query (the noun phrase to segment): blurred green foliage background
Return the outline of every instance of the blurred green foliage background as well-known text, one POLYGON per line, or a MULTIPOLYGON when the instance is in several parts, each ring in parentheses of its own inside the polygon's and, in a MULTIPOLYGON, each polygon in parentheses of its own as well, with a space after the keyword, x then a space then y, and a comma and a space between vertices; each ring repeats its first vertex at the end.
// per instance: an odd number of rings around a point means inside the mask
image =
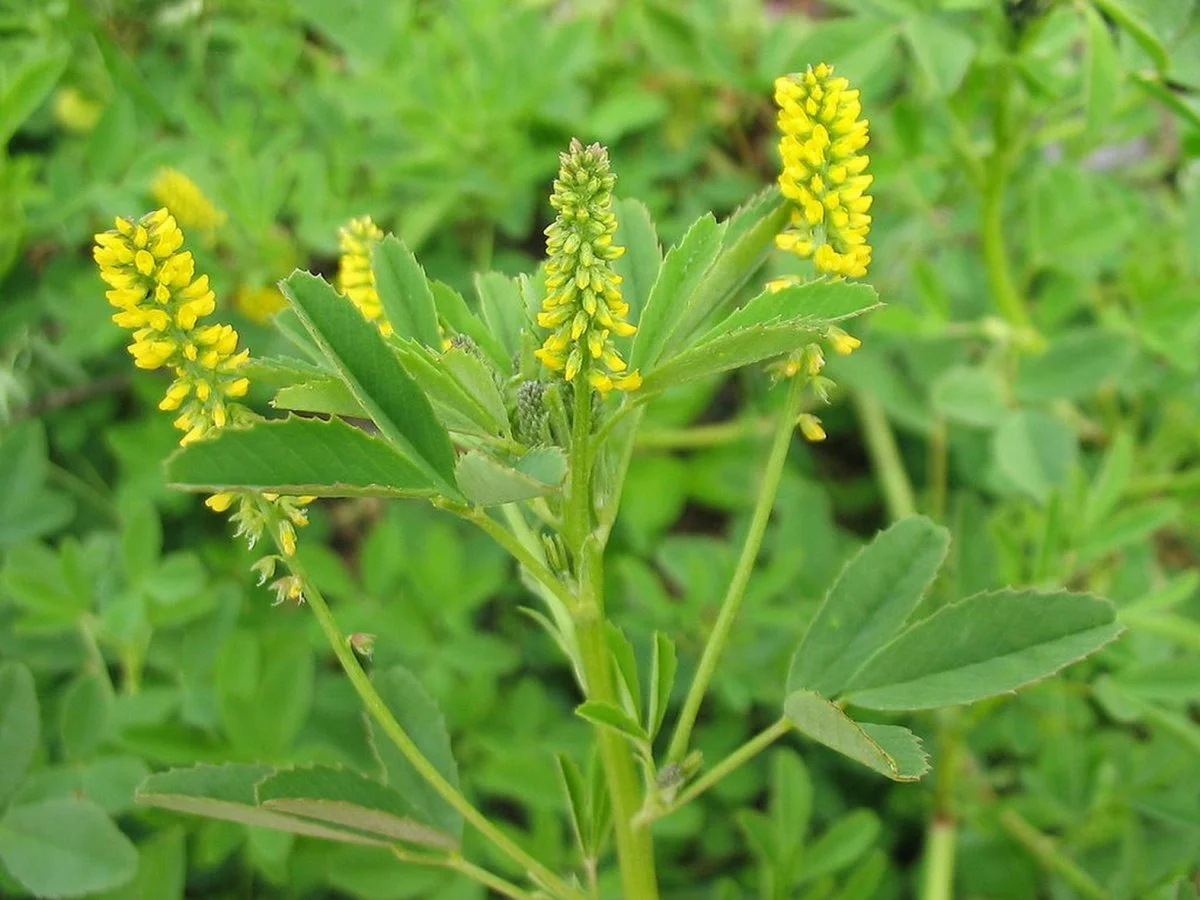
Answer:
MULTIPOLYGON (((279 0, 8 0, 0 6, 0 814, 0 894, 22 897, 30 866, 57 873, 62 894, 128 898, 233 897, 477 898, 480 889, 375 852, 134 807, 133 789, 152 770, 204 761, 368 762, 357 706, 304 610, 278 606, 244 574, 251 558, 197 499, 166 488, 160 463, 176 444, 156 376, 133 372, 88 254, 92 233, 157 205, 151 186, 163 166, 184 172, 225 216, 223 225, 192 236, 199 262, 256 356, 277 347, 261 292, 296 267, 332 273, 338 225, 367 213, 413 246, 431 275, 472 293, 477 271, 527 272, 540 257, 557 154, 572 136, 609 145, 621 195, 645 201, 667 246, 707 210, 723 216, 776 177, 772 78, 826 60, 863 90, 876 184, 873 281, 889 307, 873 315, 860 351, 829 366, 844 390, 824 414, 828 442, 795 447, 745 613, 697 735, 713 759, 774 719, 793 641, 847 556, 889 518, 920 509, 954 531, 949 582, 928 602, 1007 584, 1071 586, 1114 598, 1129 634, 1061 680, 972 708, 906 722, 929 742, 935 771, 921 786, 893 786, 810 744, 779 750, 656 827, 667 897, 932 898, 919 887, 925 828, 938 815, 960 823, 955 897, 1194 899, 1200 846, 1200 594, 1200 8, 1194 0, 872 0, 860 2, 455 0, 451 2, 279 0)), ((551 754, 586 746, 569 675, 548 639, 520 610, 527 601, 502 555, 482 537, 415 505, 344 501, 319 506, 300 553, 348 629, 377 633, 375 665, 404 662, 444 708, 467 790, 543 858, 566 868, 571 851, 551 754)), ((777 395, 762 371, 671 392, 655 402, 631 474, 609 572, 611 604, 629 634, 670 633, 692 668, 731 572, 777 395)))

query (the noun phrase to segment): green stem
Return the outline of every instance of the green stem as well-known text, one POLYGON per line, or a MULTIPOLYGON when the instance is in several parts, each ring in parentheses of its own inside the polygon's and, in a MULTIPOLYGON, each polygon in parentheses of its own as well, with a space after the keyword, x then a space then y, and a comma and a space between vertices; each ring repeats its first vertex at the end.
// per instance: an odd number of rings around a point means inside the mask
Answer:
POLYGON ((668 763, 679 763, 687 753, 693 728, 708 687, 729 637, 761 546, 773 507, 790 445, 796 418, 806 382, 799 378, 793 378, 778 422, 745 541, 716 622, 706 644, 675 727, 667 754, 668 763))
POLYGON ((1012 71, 1010 65, 1002 63, 996 86, 997 96, 993 125, 993 150, 986 162, 981 201, 981 240, 989 288, 999 312, 1012 326, 1023 331, 1032 331, 1032 323, 1024 298, 1020 293, 1012 276, 1003 226, 1004 197, 1009 174, 1012 149, 1010 145, 1011 123, 1011 93, 1012 71))
POLYGON ((744 418, 683 428, 663 428, 642 430, 636 440, 636 449, 695 449, 722 446, 771 433, 773 423, 769 417, 744 418))
POLYGON ((417 853, 398 847, 392 847, 392 853, 398 859, 407 863, 444 868, 459 872, 472 880, 511 900, 533 900, 534 895, 488 871, 470 862, 460 855, 445 856, 417 853))
POLYGON ((936 816, 931 823, 927 833, 927 854, 921 892, 919 900, 952 900, 956 842, 956 827, 952 821, 936 816))
MULTIPOLYGON (((582 376, 576 383, 569 475, 564 504, 564 535, 572 548, 578 592, 575 608, 575 628, 587 699, 619 705, 612 674, 603 603, 603 545, 593 529, 591 471, 592 466, 591 393, 582 376)), ((633 821, 642 793, 631 747, 619 734, 597 725, 595 733, 610 798, 623 896, 640 900, 657 900, 658 890, 652 839, 648 826, 633 821)))
POLYGON ((792 730, 789 720, 781 718, 767 729, 752 738, 697 779, 671 803, 656 809, 648 809, 639 815, 639 821, 652 822, 674 812, 696 798, 792 730))
POLYGON ((1055 842, 1032 826, 1013 809, 1009 808, 1000 812, 999 821, 1003 829, 1034 856, 1042 866, 1060 875, 1079 893, 1090 900, 1107 900, 1111 896, 1073 861, 1063 854, 1055 842))
POLYGON ((485 838, 547 888, 562 898, 578 898, 580 894, 556 874, 531 856, 491 822, 445 779, 423 754, 377 692, 340 630, 324 598, 294 559, 290 558, 287 563, 292 572, 303 581, 305 597, 342 668, 369 714, 417 772, 439 795, 485 838))
POLYGON ((890 520, 895 521, 915 514, 916 506, 912 485, 902 461, 895 437, 882 406, 873 398, 862 392, 855 392, 853 398, 864 434, 869 455, 879 481, 890 520))

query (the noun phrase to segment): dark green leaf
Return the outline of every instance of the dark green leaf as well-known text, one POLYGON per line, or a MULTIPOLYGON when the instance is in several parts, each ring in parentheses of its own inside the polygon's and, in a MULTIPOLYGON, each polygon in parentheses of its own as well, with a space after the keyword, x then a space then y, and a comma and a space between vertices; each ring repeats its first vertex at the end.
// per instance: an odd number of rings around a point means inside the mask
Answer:
POLYGON ((657 362, 675 326, 677 317, 686 299, 697 287, 719 252, 726 224, 719 224, 711 214, 707 214, 695 222, 677 245, 667 252, 641 315, 631 354, 631 368, 645 369, 657 362))
POLYGON ((73 761, 89 758, 106 735, 109 724, 109 714, 112 703, 112 689, 106 677, 96 674, 82 674, 64 692, 59 713, 59 733, 65 755, 73 761))
POLYGON ((1123 631, 1109 602, 1090 595, 1064 592, 1042 593, 1031 590, 1004 590, 980 594, 952 603, 902 632, 863 667, 846 689, 845 698, 855 705, 877 709, 923 709, 967 703, 1007 692, 1046 677, 1114 640, 1123 631))
POLYGON ((651 690, 646 717, 647 723, 646 728, 651 740, 659 733, 669 705, 677 669, 677 657, 675 645, 666 634, 656 631, 654 634, 651 661, 651 690))
MULTIPOLYGON (((418 750, 449 785, 457 789, 459 784, 457 764, 454 758, 447 729, 441 711, 417 679, 405 667, 394 665, 388 669, 374 673, 372 679, 378 692, 393 715, 418 750)), ((403 796, 421 815, 421 819, 457 841, 461 839, 463 823, 462 817, 417 771, 372 718, 369 723, 372 746, 382 765, 387 783, 403 796)))
POLYGON ((346 769, 324 766, 310 766, 276 771, 256 784, 257 802, 264 808, 366 832, 380 837, 447 850, 457 850, 457 841, 421 823, 413 807, 393 788, 346 769))
POLYGON ((1074 433, 1064 424, 1049 414, 1034 410, 1012 411, 1002 422, 993 435, 993 449, 998 467, 1005 477, 1034 499, 1044 503, 1053 489, 1064 485, 1077 459, 1078 445, 1074 433))
POLYGON ((342 842, 371 845, 386 844, 378 839, 259 807, 255 790, 256 784, 273 773, 273 769, 263 765, 225 764, 221 765, 201 765, 190 768, 170 770, 152 775, 143 782, 137 793, 137 801, 143 805, 342 842))
POLYGON ((522 331, 530 328, 521 291, 514 281, 500 273, 490 272, 476 275, 474 283, 483 317, 491 333, 498 338, 510 360, 520 349, 520 336, 522 331))
POLYGON ((351 392, 341 380, 331 377, 309 380, 296 384, 286 386, 278 390, 271 403, 274 408, 354 418, 370 419, 368 415, 351 392))
POLYGON ((396 237, 389 235, 372 250, 372 267, 380 300, 387 320, 400 338, 411 338, 426 346, 440 349, 441 341, 434 299, 424 271, 411 251, 396 237))
POLYGON ((611 729, 640 745, 645 744, 650 738, 639 722, 625 710, 610 703, 602 701, 586 701, 575 709, 576 714, 596 726, 611 729))
POLYGON ((847 716, 839 707, 813 692, 802 690, 789 693, 784 703, 784 715, 795 728, 808 737, 895 781, 916 781, 928 770, 928 761, 918 738, 906 729, 897 726, 861 725, 847 716))
POLYGON ((1166 71, 1170 63, 1167 51, 1163 44, 1150 28, 1130 7, 1126 0, 1093 0, 1094 4, 1124 31, 1129 34, 1150 58, 1155 68, 1160 72, 1166 71))
POLYGON ((498 339, 491 333, 486 324, 471 311, 463 297, 450 286, 440 282, 433 281, 431 287, 438 313, 454 332, 468 336, 481 348, 491 361, 495 365, 505 374, 510 374, 513 354, 507 352, 498 339))
POLYGON ((838 696, 866 661, 896 635, 936 576, 949 548, 949 533, 922 516, 902 520, 878 535, 848 563, 824 600, 794 656, 787 680, 788 693, 802 688, 830 697, 838 696))
POLYGON ((36 752, 41 734, 39 707, 32 675, 23 663, 12 661, 0 665, 0 809, 20 784, 36 752))
POLYGON ((1120 73, 1118 69, 1116 48, 1107 23, 1102 15, 1091 5, 1084 5, 1081 10, 1087 21, 1088 38, 1085 83, 1085 119, 1087 129, 1095 139, 1111 118, 1120 86, 1120 73))
POLYGON ((326 421, 292 417, 283 420, 264 422, 245 429, 223 429, 216 438, 187 446, 168 459, 168 478, 179 488, 198 491, 217 491, 241 489, 262 490, 288 495, 413 497, 433 495, 438 487, 388 443, 338 419, 326 421))
POLYGON ((0 85, 0 147, 4 147, 29 116, 31 116, 56 84, 71 57, 64 45, 53 50, 30 54, 24 59, 12 59, 7 63, 4 83, 0 85))
POLYGON ((696 341, 693 346, 645 373, 644 390, 658 390, 691 380, 775 357, 799 349, 812 341, 827 326, 861 314, 879 305, 874 290, 866 285, 822 280, 789 287, 774 293, 767 291, 752 300, 696 341))
POLYGON ((349 302, 321 279, 304 272, 296 272, 280 285, 300 319, 329 362, 338 372, 360 405, 366 410, 385 437, 399 448, 438 488, 452 496, 458 494, 453 485, 454 451, 446 432, 436 420, 429 400, 402 367, 395 353, 382 338, 375 326, 367 322, 349 302))
POLYGON ((0 820, 0 859, 9 873, 29 891, 40 897, 52 898, 71 897, 111 889, 132 879, 137 870, 138 856, 134 846, 99 807, 87 801, 63 798, 11 807, 0 820))
POLYGON ((1135 345, 1126 337, 1095 329, 1075 331, 1052 343, 1044 353, 1024 359, 1015 386, 1017 397, 1028 403, 1038 403, 1061 399, 1075 399, 1092 395, 1106 383, 1118 383, 1134 361, 1135 345))
POLYGON ((980 428, 987 428, 997 425, 1007 413, 1003 382, 997 374, 987 369, 967 366, 953 366, 940 375, 933 386, 931 394, 932 403, 937 412, 949 420, 980 428))
POLYGON ((456 472, 458 483, 465 496, 474 503, 489 506, 530 499, 557 491, 566 473, 566 458, 558 448, 547 447, 530 450, 512 466, 507 466, 479 451, 472 450, 460 457, 456 472))
POLYGON ((654 224, 646 207, 639 201, 631 199, 615 201, 614 208, 619 228, 616 241, 626 247, 626 253, 614 263, 614 269, 622 278, 621 290, 623 298, 630 305, 629 322, 638 322, 662 265, 662 252, 654 224))

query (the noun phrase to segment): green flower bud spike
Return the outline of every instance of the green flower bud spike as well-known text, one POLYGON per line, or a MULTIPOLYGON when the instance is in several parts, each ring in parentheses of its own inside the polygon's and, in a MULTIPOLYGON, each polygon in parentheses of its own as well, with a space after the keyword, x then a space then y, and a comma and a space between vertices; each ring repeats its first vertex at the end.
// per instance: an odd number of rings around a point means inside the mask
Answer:
POLYGON ((546 295, 536 323, 551 332, 535 355, 546 367, 571 382, 581 375, 602 395, 612 390, 633 391, 642 385, 639 372, 630 372, 611 339, 633 335, 637 329, 625 319, 630 309, 620 292, 621 277, 613 271, 611 263, 624 253, 624 248, 612 244, 618 221, 610 209, 615 175, 611 174, 607 150, 597 143, 586 147, 573 138, 568 151, 560 155, 560 170, 550 202, 558 212, 556 220, 546 229, 548 253, 546 295))

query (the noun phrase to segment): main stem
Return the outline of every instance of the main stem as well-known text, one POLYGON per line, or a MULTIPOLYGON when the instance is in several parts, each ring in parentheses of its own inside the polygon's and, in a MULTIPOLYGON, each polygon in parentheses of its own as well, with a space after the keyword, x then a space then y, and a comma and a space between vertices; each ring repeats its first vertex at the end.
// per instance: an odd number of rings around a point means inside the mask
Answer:
POLYGON ((294 560, 289 560, 289 567, 304 583, 304 595, 342 668, 369 714, 423 779, 480 834, 547 888, 560 897, 573 898, 581 896, 578 891, 530 855, 491 822, 445 779, 422 753, 379 695, 340 631, 322 595, 294 560))
MULTIPOLYGON (((575 609, 575 626, 587 699, 619 705, 612 677, 603 604, 603 548, 593 532, 591 489, 592 450, 591 445, 591 391, 582 377, 576 382, 569 483, 565 500, 565 532, 572 545, 578 588, 575 609)), ((631 746, 612 730, 597 725, 595 732, 610 797, 623 895, 630 900, 657 900, 658 890, 652 839, 648 824, 634 822, 642 794, 631 746)))
POLYGON ((691 734, 705 695, 730 634, 744 597, 745 591, 760 549, 774 504, 800 406, 805 382, 800 378, 793 378, 777 424, 758 496, 744 544, 716 622, 706 644, 697 670, 691 684, 669 745, 667 757, 669 763, 679 763, 687 753, 691 734))

